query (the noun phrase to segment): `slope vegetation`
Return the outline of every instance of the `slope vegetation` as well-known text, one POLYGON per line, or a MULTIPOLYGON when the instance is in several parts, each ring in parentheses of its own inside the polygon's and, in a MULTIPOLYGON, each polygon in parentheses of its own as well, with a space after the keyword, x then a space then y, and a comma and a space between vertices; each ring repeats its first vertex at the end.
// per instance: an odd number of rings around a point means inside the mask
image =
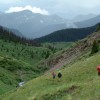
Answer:
POLYGON ((73 64, 65 66, 67 67, 61 70, 61 71, 63 75, 64 76, 60 79, 57 78, 53 80, 51 76, 51 73, 47 75, 42 76, 38 78, 34 79, 31 81, 25 84, 26 85, 18 89, 16 89, 12 91, 1 96, 1 100, 36 100, 66 100, 64 99, 71 100, 99 100, 100 96, 100 92, 99 90, 100 86, 99 82, 100 83, 99 77, 97 75, 96 70, 96 66, 100 64, 99 57, 100 59, 100 52, 95 55, 87 58, 85 60, 84 56, 83 59, 79 60, 73 64))
MULTIPOLYGON (((96 32, 94 32, 94 33, 90 35, 86 38, 82 40, 77 42, 72 45, 71 46, 69 49, 65 49, 60 51, 56 53, 52 56, 53 55, 48 56, 50 57, 45 60, 41 62, 39 62, 38 67, 42 68, 44 66, 48 66, 49 68, 53 68, 50 70, 56 70, 54 69, 60 68, 60 67, 65 65, 68 64, 75 62, 75 60, 80 59, 80 56, 87 54, 88 54, 91 49, 92 45, 94 40, 98 40, 99 42, 100 36, 100 31, 96 32)), ((99 30, 99 27, 96 29, 99 30)))
POLYGON ((7 29, 3 27, 0 27, 0 94, 2 94, 14 88, 18 85, 19 82, 25 81, 25 82, 30 80, 31 79, 35 78, 39 76, 49 69, 49 67, 48 66, 44 66, 40 67, 39 68, 38 63, 41 64, 39 63, 46 60, 49 56, 54 54, 56 52, 64 48, 69 47, 70 47, 72 43, 55 43, 51 44, 49 43, 43 44, 41 45, 37 43, 32 40, 27 39, 16 36, 13 32, 9 31, 9 29, 5 30, 7 29))
POLYGON ((52 53, 53 52, 49 49, 44 47, 35 47, 38 45, 35 45, 33 40, 28 40, 24 38, 21 38, 15 35, 11 32, 2 27, 0 27, 0 94, 4 93, 10 90, 11 89, 15 88, 18 83, 22 81, 27 81, 38 76, 44 72, 48 68, 44 67, 41 69, 38 68, 35 64, 36 64, 40 61, 49 57, 52 53))
MULTIPOLYGON (((59 69, 62 72, 63 76, 60 80, 56 76, 56 79, 52 79, 52 78, 51 72, 47 71, 49 72, 45 74, 26 83, 23 87, 16 89, 15 89, 0 96, 1 100, 19 100, 17 99, 24 100, 67 100, 99 100, 100 98, 100 82, 99 78, 97 74, 96 67, 97 66, 100 64, 100 52, 97 53, 91 56, 89 55, 91 51, 91 47, 93 43, 94 40, 100 41, 100 31, 96 32, 84 39, 80 41, 71 48, 67 50, 63 51, 61 57, 54 63, 54 68, 58 62, 57 61, 60 61, 64 63, 59 66, 63 68, 59 69), (69 62, 68 64, 70 57, 75 58, 70 60, 70 64, 69 62), (63 65, 64 64, 64 67, 62 67, 63 65)), ((49 62, 50 61, 50 57, 48 60, 45 61, 49 62)), ((56 74, 58 73, 58 70, 55 70, 56 74)), ((48 64, 47 62, 46 64, 48 64)), ((55 62, 55 59, 54 60, 55 62)))

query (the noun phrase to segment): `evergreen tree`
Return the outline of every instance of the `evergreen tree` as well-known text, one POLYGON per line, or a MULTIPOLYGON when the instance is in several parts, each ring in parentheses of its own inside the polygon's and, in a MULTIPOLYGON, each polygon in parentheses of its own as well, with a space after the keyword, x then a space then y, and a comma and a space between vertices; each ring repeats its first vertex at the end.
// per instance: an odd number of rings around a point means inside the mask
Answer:
POLYGON ((93 42, 92 51, 91 49, 91 54, 97 53, 99 50, 99 45, 97 41, 96 40, 93 42))
POLYGON ((9 31, 1 26, 0 27, 0 39, 2 39, 6 42, 14 41, 13 42, 15 43, 15 47, 17 43, 23 44, 26 45, 26 44, 34 46, 40 46, 41 44, 36 42, 32 39, 27 39, 23 37, 16 36, 13 32, 9 31))

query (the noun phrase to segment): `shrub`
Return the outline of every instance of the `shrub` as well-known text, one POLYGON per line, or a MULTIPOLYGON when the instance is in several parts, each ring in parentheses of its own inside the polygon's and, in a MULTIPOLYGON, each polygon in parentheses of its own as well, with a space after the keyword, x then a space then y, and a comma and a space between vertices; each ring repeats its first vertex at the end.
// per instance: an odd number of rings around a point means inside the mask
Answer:
POLYGON ((99 50, 99 45, 97 41, 96 40, 93 42, 92 51, 91 49, 91 54, 97 53, 99 50))

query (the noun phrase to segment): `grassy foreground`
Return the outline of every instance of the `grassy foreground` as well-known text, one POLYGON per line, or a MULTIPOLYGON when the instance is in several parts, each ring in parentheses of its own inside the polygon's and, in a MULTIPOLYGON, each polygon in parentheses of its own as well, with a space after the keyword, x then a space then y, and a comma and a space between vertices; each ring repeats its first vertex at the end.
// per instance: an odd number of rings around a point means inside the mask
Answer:
POLYGON ((97 74, 96 67, 96 66, 100 64, 100 52, 96 54, 95 55, 85 59, 80 60, 73 64, 65 67, 64 69, 61 69, 61 71, 63 75, 62 79, 55 78, 57 79, 53 80, 51 74, 52 73, 49 73, 47 74, 32 80, 27 83, 22 87, 11 91, 5 94, 0 97, 0 100, 100 100, 100 79, 97 74))

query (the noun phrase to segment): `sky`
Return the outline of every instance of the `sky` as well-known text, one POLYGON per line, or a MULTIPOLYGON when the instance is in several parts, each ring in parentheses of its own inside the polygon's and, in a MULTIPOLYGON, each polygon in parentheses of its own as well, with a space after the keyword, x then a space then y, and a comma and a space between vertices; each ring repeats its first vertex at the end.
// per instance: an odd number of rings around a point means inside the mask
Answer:
POLYGON ((62 17, 67 18, 73 18, 78 15, 82 14, 85 15, 92 13, 93 14, 100 14, 100 0, 0 0, 0 12, 5 12, 7 13, 19 11, 28 9, 35 13, 40 13, 45 15, 56 14, 62 17))

